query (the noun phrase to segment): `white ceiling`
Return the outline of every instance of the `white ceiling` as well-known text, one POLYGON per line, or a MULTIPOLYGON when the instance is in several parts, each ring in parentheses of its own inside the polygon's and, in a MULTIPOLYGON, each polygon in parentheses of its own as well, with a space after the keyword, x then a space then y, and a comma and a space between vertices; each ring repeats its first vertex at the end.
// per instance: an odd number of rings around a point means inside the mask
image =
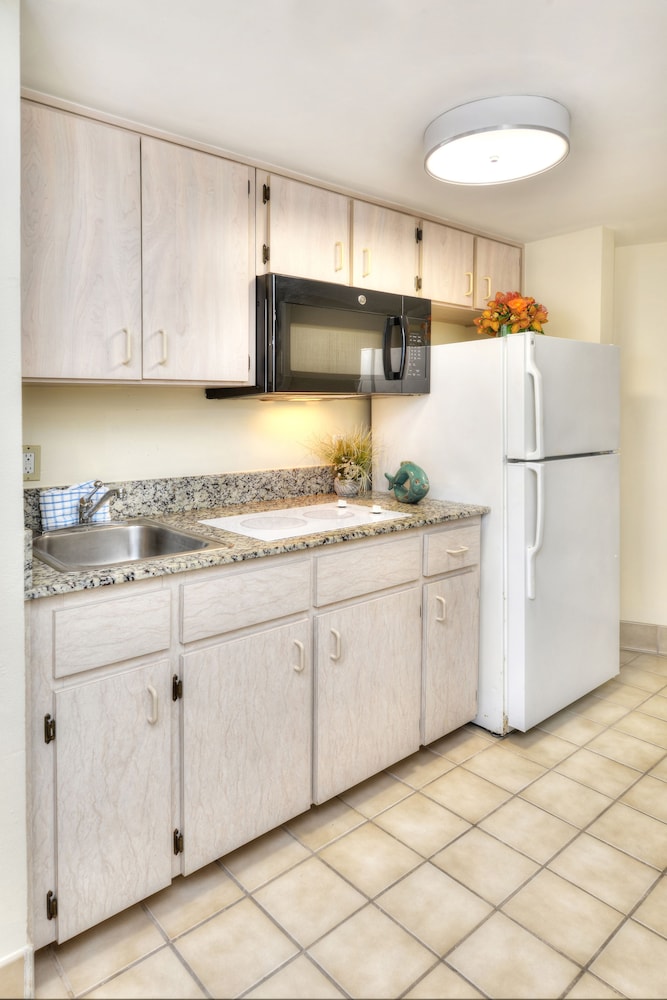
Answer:
POLYGON ((253 162, 265 163, 479 230, 524 242, 599 225, 615 230, 617 245, 667 240, 667 0, 22 0, 22 86, 215 146, 253 162), (571 153, 561 165, 538 177, 494 187, 470 188, 442 184, 424 173, 422 140, 425 127, 443 111, 474 99, 511 94, 533 94, 553 98, 568 107, 571 117, 571 153))

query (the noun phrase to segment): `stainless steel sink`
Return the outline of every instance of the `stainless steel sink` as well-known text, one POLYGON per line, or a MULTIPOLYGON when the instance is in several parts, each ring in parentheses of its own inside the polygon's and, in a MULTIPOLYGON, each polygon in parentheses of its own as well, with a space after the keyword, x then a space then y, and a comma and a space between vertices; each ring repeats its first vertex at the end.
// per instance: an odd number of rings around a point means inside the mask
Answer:
POLYGON ((195 534, 144 518, 137 518, 116 522, 87 524, 44 532, 33 540, 33 553, 42 561, 54 568, 64 572, 118 564, 224 547, 225 543, 211 541, 195 534))

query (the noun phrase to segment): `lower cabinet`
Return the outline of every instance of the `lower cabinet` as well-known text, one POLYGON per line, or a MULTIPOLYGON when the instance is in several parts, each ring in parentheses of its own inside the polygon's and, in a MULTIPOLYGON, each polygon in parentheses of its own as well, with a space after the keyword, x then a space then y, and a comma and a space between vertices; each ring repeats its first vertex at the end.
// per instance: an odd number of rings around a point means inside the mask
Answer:
POLYGON ((425 640, 424 645, 424 690, 421 725, 421 743, 426 745, 470 721, 477 714, 477 671, 470 667, 478 662, 479 592, 478 572, 464 572, 426 585, 424 591, 425 640))
POLYGON ((92 591, 43 598, 27 605, 29 673, 30 936, 35 947, 64 941, 168 885, 176 873, 186 875, 362 781, 473 718, 476 710, 479 567, 479 517, 316 549, 92 591))
POLYGON ((63 941, 171 883, 171 708, 169 660, 162 660, 55 692, 56 737, 54 743, 57 793, 56 812, 58 939, 63 941))
POLYGON ((183 873, 187 875, 311 807, 312 723, 312 670, 308 619, 185 654, 182 658, 183 702, 183 873))
POLYGON ((419 588, 407 590, 315 616, 316 665, 314 802, 321 803, 417 750, 419 746, 419 724, 421 693, 421 629, 419 588))

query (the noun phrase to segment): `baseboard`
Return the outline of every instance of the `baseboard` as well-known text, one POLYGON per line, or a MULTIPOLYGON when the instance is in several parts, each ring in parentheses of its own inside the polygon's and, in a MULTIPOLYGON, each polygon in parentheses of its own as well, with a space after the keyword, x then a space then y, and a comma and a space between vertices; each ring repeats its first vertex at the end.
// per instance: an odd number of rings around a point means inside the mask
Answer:
POLYGON ((620 649, 654 654, 667 655, 667 626, 621 621, 620 626, 620 649))
POLYGON ((18 1000, 34 996, 34 971, 33 967, 34 955, 32 948, 28 947, 19 953, 9 957, 0 964, 0 999, 5 1000, 18 1000))

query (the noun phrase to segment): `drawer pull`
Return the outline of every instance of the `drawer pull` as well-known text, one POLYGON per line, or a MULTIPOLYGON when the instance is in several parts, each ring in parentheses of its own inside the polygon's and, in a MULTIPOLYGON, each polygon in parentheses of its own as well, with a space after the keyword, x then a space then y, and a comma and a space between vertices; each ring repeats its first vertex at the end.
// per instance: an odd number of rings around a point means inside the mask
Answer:
POLYGON ((446 622, 446 599, 440 595, 436 595, 436 601, 441 609, 441 614, 436 614, 436 621, 442 623, 446 622))
POLYGON ((162 354, 158 364, 162 366, 166 365, 168 360, 168 337, 166 332, 164 329, 160 329, 158 332, 161 338, 162 348, 162 354))
POLYGON ((298 653, 298 662, 293 667, 294 670, 299 673, 303 672, 305 665, 305 648, 303 642, 295 639, 293 644, 297 647, 298 653))
POLYGON ((132 360, 132 336, 129 328, 123 328, 123 332, 125 337, 125 357, 121 364, 126 366, 130 364, 132 360))
POLYGON ((150 708, 147 717, 148 724, 155 725, 158 720, 158 695, 156 690, 152 685, 148 685, 147 690, 150 700, 150 708))
POLYGON ((337 272, 342 270, 344 261, 343 248, 343 244, 341 241, 337 241, 334 246, 335 248, 335 257, 334 270, 337 272))
POLYGON ((461 546, 456 549, 447 549, 446 551, 448 555, 461 555, 469 550, 469 546, 461 546))
POLYGON ((335 662, 339 661, 341 657, 341 637, 339 631, 331 627, 331 634, 335 640, 334 651, 330 655, 330 659, 335 662))

